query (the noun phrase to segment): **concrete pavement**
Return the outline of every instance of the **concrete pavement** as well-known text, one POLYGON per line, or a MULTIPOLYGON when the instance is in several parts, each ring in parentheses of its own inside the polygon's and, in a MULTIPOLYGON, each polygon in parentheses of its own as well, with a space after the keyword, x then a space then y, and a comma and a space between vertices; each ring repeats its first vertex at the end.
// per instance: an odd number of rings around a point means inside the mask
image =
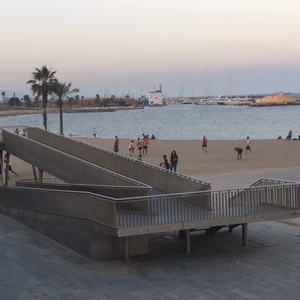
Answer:
POLYGON ((121 260, 90 261, 44 236, 5 216, 0 213, 0 300, 30 299, 57 300, 86 299, 117 300, 166 299, 245 300, 265 300, 300 299, 300 228, 277 222, 270 222, 249 224, 249 248, 244 248, 241 244, 241 227, 236 228, 232 233, 225 229, 212 236, 206 236, 202 231, 193 233, 191 237, 191 255, 184 254, 184 241, 173 233, 158 234, 150 237, 150 255, 133 257, 129 263, 125 263, 121 260))

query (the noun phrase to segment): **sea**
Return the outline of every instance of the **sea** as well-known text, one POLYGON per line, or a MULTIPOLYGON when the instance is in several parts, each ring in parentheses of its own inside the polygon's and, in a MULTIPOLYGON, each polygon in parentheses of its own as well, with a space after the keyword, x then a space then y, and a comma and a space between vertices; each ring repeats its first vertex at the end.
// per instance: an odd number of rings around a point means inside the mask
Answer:
MULTIPOLYGON (((259 107, 212 105, 203 105, 185 104, 177 105, 176 104, 158 107, 146 107, 142 109, 137 109, 117 110, 109 112, 64 113, 63 117, 64 121, 64 133, 66 136, 81 137, 93 137, 93 131, 95 127, 97 131, 97 137, 102 138, 114 138, 116 135, 121 138, 136 139, 144 134, 153 135, 158 139, 163 140, 197 140, 202 139, 204 135, 210 140, 233 140, 244 139, 248 136, 252 139, 276 139, 280 134, 284 139, 291 129, 296 139, 300 134, 300 106, 281 106, 259 107)), ((11 116, 0 117, 0 128, 20 129, 27 126, 31 126, 43 128, 42 114, 35 114, 33 115, 11 116)), ((48 115, 48 130, 59 133, 59 113, 52 113, 48 115)))

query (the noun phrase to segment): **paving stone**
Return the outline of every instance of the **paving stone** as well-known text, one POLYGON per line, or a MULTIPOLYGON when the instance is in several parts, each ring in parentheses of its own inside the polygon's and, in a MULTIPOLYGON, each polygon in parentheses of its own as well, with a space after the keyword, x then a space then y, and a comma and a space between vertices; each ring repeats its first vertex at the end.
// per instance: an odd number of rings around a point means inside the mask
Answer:
POLYGON ((191 247, 192 253, 188 255, 184 253, 184 241, 172 232, 150 236, 150 254, 131 258, 129 263, 125 263, 120 259, 97 261, 91 261, 58 244, 50 239, 5 216, 0 214, 0 300, 34 300, 38 299, 49 300, 119 300, 175 299, 190 300, 257 300, 298 299, 300 292, 299 279, 300 257, 300 228, 277 222, 270 222, 249 224, 249 248, 241 247, 241 228, 236 228, 232 234, 224 229, 212 236, 207 236, 202 232, 193 233, 191 237, 191 247))

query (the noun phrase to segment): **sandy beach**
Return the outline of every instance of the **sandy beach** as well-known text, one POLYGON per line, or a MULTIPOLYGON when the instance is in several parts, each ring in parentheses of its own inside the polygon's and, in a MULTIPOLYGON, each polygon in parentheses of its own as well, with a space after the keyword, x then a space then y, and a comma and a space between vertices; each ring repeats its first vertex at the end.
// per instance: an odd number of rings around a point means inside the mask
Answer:
MULTIPOLYGON (((232 188, 249 185, 260 178, 268 176, 275 179, 281 179, 294 180, 300 180, 300 162, 298 158, 300 154, 300 141, 275 140, 251 140, 252 153, 245 154, 246 140, 214 141, 209 141, 207 153, 203 152, 202 147, 202 141, 182 141, 151 140, 149 147, 148 154, 143 156, 143 161, 155 165, 159 165, 165 153, 169 159, 171 151, 176 149, 179 159, 177 171, 180 173, 204 180, 212 183, 213 188, 232 188), (237 160, 237 155, 233 148, 238 146, 244 149, 242 160, 237 160)), ((113 150, 114 139, 85 138, 81 140, 106 149, 113 150)), ((120 139, 120 154, 129 155, 127 147, 130 141, 120 139)), ((138 152, 136 148, 133 158, 138 158, 138 152)))
MULTIPOLYGON (((248 186, 261 178, 268 178, 300 181, 300 160, 298 159, 300 155, 300 141, 275 140, 251 140, 252 153, 245 154, 246 141, 242 140, 218 141, 209 141, 207 153, 203 152, 201 145, 202 141, 189 140, 185 141, 157 140, 151 140, 149 145, 148 154, 142 157, 143 161, 158 166, 162 160, 162 156, 165 154, 169 157, 172 150, 176 150, 179 157, 177 172, 206 181, 211 183, 214 189, 243 187, 248 186), (237 160, 237 155, 233 148, 238 146, 244 148, 244 151, 241 160, 237 160)), ((32 167, 26 163, 12 156, 12 162, 13 168, 18 172, 19 178, 32 178, 32 167)), ((79 138, 80 140, 109 150, 113 150, 114 139, 88 138, 79 138)), ((120 139, 119 153, 124 155, 129 156, 128 149, 129 139, 120 139)), ((136 147, 133 158, 138 158, 138 151, 136 147)))
MULTIPOLYGON (((40 114, 42 119, 42 108, 37 108, 35 109, 13 109, 5 110, 7 109, 0 110, 0 117, 16 116, 21 115, 40 114)), ((59 109, 57 108, 47 108, 47 114, 50 113, 59 113, 59 109)))

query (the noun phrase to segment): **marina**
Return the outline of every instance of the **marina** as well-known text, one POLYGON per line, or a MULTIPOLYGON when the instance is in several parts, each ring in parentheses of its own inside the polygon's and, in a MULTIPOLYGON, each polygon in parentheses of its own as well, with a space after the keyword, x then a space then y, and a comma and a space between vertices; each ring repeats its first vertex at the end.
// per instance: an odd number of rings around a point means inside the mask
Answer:
MULTIPOLYGON (((143 109, 128 110, 117 110, 109 113, 103 112, 77 113, 64 113, 64 135, 74 135, 82 137, 92 137, 93 128, 97 129, 98 137, 103 138, 113 138, 116 134, 121 138, 134 138, 141 137, 143 133, 151 135, 154 134, 158 139, 169 140, 199 140, 205 135, 211 140, 223 140, 244 139, 247 135, 254 139, 275 139, 280 135, 284 138, 291 129, 297 139, 300 132, 300 105, 294 106, 289 105, 283 106, 275 106, 256 108, 245 106, 217 105, 182 105, 174 105, 147 107, 143 109)), ((34 126, 43 128, 41 113, 38 114, 0 117, 0 128, 34 126)), ((59 132, 59 113, 52 113, 48 115, 49 130, 55 132, 59 132)))

